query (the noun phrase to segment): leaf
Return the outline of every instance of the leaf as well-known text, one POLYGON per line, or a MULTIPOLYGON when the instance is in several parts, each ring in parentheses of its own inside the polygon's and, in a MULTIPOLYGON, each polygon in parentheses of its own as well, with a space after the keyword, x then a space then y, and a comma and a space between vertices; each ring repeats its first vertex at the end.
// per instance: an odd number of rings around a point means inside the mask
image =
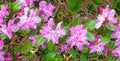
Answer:
POLYGON ((32 45, 31 41, 26 41, 28 42, 23 42, 25 43, 21 46, 21 50, 19 51, 23 54, 26 54, 28 52, 32 49, 32 45))
POLYGON ((102 0, 94 0, 94 3, 99 4, 103 3, 102 2, 102 0))
POLYGON ((55 50, 55 46, 50 40, 47 44, 47 49, 50 51, 54 51, 55 50))
POLYGON ((13 14, 15 14, 21 9, 22 5, 21 4, 17 2, 12 2, 14 3, 10 3, 9 2, 8 7, 13 14))
POLYGON ((88 54, 89 52, 89 50, 87 46, 85 45, 82 51, 83 54, 88 54))
POLYGON ((80 23, 80 18, 76 18, 73 20, 72 21, 70 25, 75 26, 79 25, 80 23))
POLYGON ((13 48, 11 52, 13 58, 16 58, 16 56, 18 52, 19 50, 20 52, 21 46, 16 46, 18 47, 13 48))
POLYGON ((46 40, 41 36, 43 35, 38 35, 37 39, 36 40, 36 45, 35 43, 36 47, 38 47, 43 44, 46 40))
POLYGON ((45 61, 55 61, 55 57, 57 53, 53 51, 51 52, 49 52, 45 53, 45 61))
POLYGON ((98 56, 95 52, 94 54, 89 54, 88 58, 94 58, 98 56))
POLYGON ((111 40, 108 46, 109 49, 112 50, 116 48, 115 43, 115 41, 111 40))
POLYGON ((62 56, 58 54, 57 54, 55 58, 55 61, 63 61, 62 58, 62 56))
POLYGON ((87 59, 86 55, 81 55, 80 57, 80 61, 87 61, 87 59))
POLYGON ((73 48, 70 52, 70 56, 73 58, 78 58, 78 50, 74 49, 73 48))
POLYGON ((77 12, 80 11, 81 7, 82 9, 82 0, 68 0, 68 4, 69 10, 73 12, 77 12))
POLYGON ((87 22, 83 25, 89 30, 93 30, 95 27, 96 22, 97 24, 96 20, 91 20, 87 22))
POLYGON ((110 37, 103 36, 100 41, 103 42, 110 42, 111 41, 110 37))
POLYGON ((106 60, 107 61, 115 61, 117 59, 113 56, 109 55, 106 60))
POLYGON ((107 22, 106 27, 109 29, 107 30, 114 31, 114 25, 108 23, 107 22))
POLYGON ((98 9, 97 6, 91 3, 90 2, 87 6, 87 8, 88 12, 89 12, 93 11, 97 13, 98 9))
POLYGON ((94 42, 95 37, 93 33, 89 32, 87 32, 87 35, 88 41, 92 42, 93 40, 94 42))
POLYGON ((118 0, 114 0, 113 4, 112 5, 112 9, 116 8, 118 4, 118 0))

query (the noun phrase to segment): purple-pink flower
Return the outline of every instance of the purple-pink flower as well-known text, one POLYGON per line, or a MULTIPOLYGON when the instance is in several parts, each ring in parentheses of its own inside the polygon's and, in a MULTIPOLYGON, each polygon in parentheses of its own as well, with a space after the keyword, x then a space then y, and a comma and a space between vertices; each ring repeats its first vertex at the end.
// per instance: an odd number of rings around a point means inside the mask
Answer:
POLYGON ((5 24, 1 24, 0 27, 1 25, 0 32, 0 33, 4 33, 3 34, 8 36, 9 39, 13 38, 12 37, 12 29, 11 28, 6 26, 5 24))
POLYGON ((116 57, 119 57, 120 59, 120 47, 115 48, 112 52, 112 55, 116 57))
POLYGON ((116 26, 114 31, 111 35, 112 38, 115 38, 120 39, 120 24, 117 26, 116 26))
POLYGON ((68 51, 68 46, 70 45, 66 44, 62 44, 60 47, 60 53, 64 53, 63 52, 67 53, 68 51))
POLYGON ((0 40, 0 49, 1 51, 4 46, 4 41, 2 40, 0 40))
POLYGON ((30 12, 29 16, 28 13, 29 8, 27 6, 24 10, 24 15, 20 17, 20 21, 18 22, 18 26, 22 28, 23 30, 28 29, 36 29, 37 28, 37 24, 41 21, 41 19, 37 14, 38 10, 37 9, 35 10, 31 9, 30 12))
POLYGON ((102 25, 102 24, 106 23, 115 24, 117 23, 117 18, 113 17, 115 16, 115 10, 112 9, 111 11, 108 4, 105 9, 100 7, 100 13, 97 18, 97 24, 95 26, 96 29, 100 28, 102 25))
POLYGON ((39 0, 17 0, 17 2, 22 3, 23 6, 28 7, 33 7, 34 6, 34 2, 39 0))
POLYGON ((86 33, 87 35, 87 29, 82 26, 84 25, 78 25, 78 26, 70 28, 70 38, 69 36, 66 42, 69 46, 70 44, 71 49, 72 48, 75 46, 79 49, 77 50, 82 50, 84 46, 85 45, 89 45, 89 42, 88 44, 86 33))
POLYGON ((47 4, 45 1, 41 1, 39 4, 40 10, 40 14, 43 15, 44 15, 44 20, 48 21, 48 19, 50 16, 54 16, 53 15, 52 11, 56 8, 50 3, 47 4))
POLYGON ((4 61, 11 61, 12 59, 11 53, 9 52, 7 52, 7 57, 4 57, 4 61))
POLYGON ((4 57, 5 53, 4 51, 0 51, 0 61, 4 61, 4 57))
POLYGON ((32 44, 34 47, 36 42, 37 36, 38 35, 32 36, 31 36, 27 39, 32 40, 32 44))
POLYGON ((58 44, 58 42, 59 38, 64 36, 66 33, 66 31, 65 30, 61 28, 62 22, 59 22, 56 27, 56 29, 53 29, 54 23, 53 19, 51 17, 49 21, 47 21, 49 22, 43 25, 41 30, 40 31, 40 32, 44 38, 46 38, 49 42, 51 40, 54 44, 58 44))
POLYGON ((2 6, 1 5, 0 16, 0 24, 2 24, 4 22, 4 18, 9 15, 8 8, 8 6, 6 5, 2 6))
POLYGON ((101 54, 103 50, 104 52, 105 48, 105 44, 106 46, 107 42, 100 42, 100 41, 102 37, 103 36, 99 35, 97 36, 96 36, 94 41, 90 43, 89 48, 90 49, 90 53, 93 53, 98 52, 96 53, 101 54))

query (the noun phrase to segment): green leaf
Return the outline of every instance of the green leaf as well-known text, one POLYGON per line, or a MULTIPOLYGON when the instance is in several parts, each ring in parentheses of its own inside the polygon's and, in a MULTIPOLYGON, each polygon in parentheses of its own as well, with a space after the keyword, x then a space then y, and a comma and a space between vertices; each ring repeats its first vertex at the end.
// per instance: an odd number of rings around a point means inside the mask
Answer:
POLYGON ((103 36, 100 41, 103 42, 110 42, 111 41, 110 37, 103 36))
POLYGON ((94 58, 98 56, 95 52, 94 54, 89 54, 88 58, 94 58))
POLYGON ((35 46, 36 44, 36 47, 38 47, 43 44, 46 40, 41 36, 43 35, 38 35, 36 42, 35 46))
POLYGON ((70 52, 70 56, 73 58, 79 58, 78 55, 78 50, 74 49, 73 48, 70 52))
POLYGON ((88 41, 92 42, 93 40, 94 42, 95 37, 93 33, 89 32, 87 32, 87 35, 88 41))
POLYGON ((15 14, 21 9, 22 5, 21 4, 17 2, 12 2, 14 3, 10 3, 9 2, 8 7, 13 14, 15 14))
POLYGON ((103 3, 102 2, 102 0, 94 0, 94 3, 99 4, 103 3))
POLYGON ((86 55, 81 55, 80 57, 80 61, 87 61, 87 59, 86 55))
POLYGON ((108 46, 109 49, 112 50, 116 48, 115 43, 115 41, 111 40, 108 46))
POLYGON ((112 9, 116 8, 118 4, 118 0, 114 0, 113 4, 112 5, 112 9))
POLYGON ((114 31, 114 25, 107 23, 106 26, 109 30, 114 31))
POLYGON ((88 54, 89 52, 89 50, 87 46, 85 45, 82 51, 83 54, 88 54))
POLYGON ((88 12, 89 12, 93 11, 97 13, 98 9, 97 6, 91 3, 90 2, 87 6, 87 8, 88 12))
POLYGON ((20 51, 21 50, 21 46, 16 46, 18 47, 13 48, 11 52, 13 58, 16 58, 16 56, 19 50, 20 51))
POLYGON ((75 26, 79 25, 80 23, 80 18, 76 18, 73 20, 72 21, 70 25, 75 26))
POLYGON ((31 41, 26 41, 28 42, 23 42, 25 43, 21 46, 21 50, 19 51, 23 54, 26 54, 28 52, 32 49, 32 45, 31 41))
POLYGON ((117 59, 113 56, 109 55, 106 60, 107 61, 115 61, 117 59))
POLYGON ((57 53, 53 51, 51 52, 49 52, 45 53, 45 61, 55 61, 55 57, 57 53))
POLYGON ((47 44, 47 49, 50 51, 54 51, 55 50, 55 46, 50 40, 47 44))
POLYGON ((77 12, 80 11, 81 7, 82 9, 82 0, 68 0, 68 4, 69 10, 73 12, 77 12))
POLYGON ((63 61, 62 58, 62 56, 58 54, 57 54, 55 58, 55 61, 63 61))
POLYGON ((97 24, 96 20, 91 20, 87 22, 83 25, 89 30, 93 30, 95 27, 96 22, 97 24))

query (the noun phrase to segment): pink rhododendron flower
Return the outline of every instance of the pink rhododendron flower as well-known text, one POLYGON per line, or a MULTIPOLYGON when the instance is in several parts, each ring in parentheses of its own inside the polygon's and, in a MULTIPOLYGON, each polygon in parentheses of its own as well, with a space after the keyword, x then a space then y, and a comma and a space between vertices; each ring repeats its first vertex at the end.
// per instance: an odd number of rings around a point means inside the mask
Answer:
POLYGON ((82 50, 84 46, 85 45, 89 45, 89 42, 88 44, 86 33, 87 35, 87 29, 82 26, 84 25, 78 25, 78 26, 70 28, 70 36, 67 40, 66 42, 69 46, 70 45, 71 48, 75 46, 79 49, 77 50, 82 50))
POLYGON ((9 20, 8 25, 7 27, 11 28, 12 32, 17 32, 18 31, 20 27, 16 24, 15 23, 16 20, 17 22, 16 18, 12 18, 14 19, 9 20))
POLYGON ((41 46, 42 49, 46 49, 46 43, 43 43, 41 46))
POLYGON ((0 40, 0 49, 1 51, 4 46, 4 41, 2 40, 0 40))
POLYGON ((11 53, 9 52, 7 52, 7 57, 4 57, 4 61, 11 61, 12 60, 11 53))
POLYGON ((34 6, 34 2, 39 0, 17 0, 17 2, 22 3, 23 6, 28 7, 33 7, 34 6))
POLYGON ((120 47, 115 48, 112 52, 112 55, 116 57, 119 57, 120 59, 120 47))
POLYGON ((2 50, 4 46, 4 41, 2 40, 0 40, 0 61, 4 61, 4 58, 5 52, 3 51, 2 50))
POLYGON ((90 49, 90 53, 93 53, 98 52, 96 53, 101 54, 104 49, 105 51, 105 44, 106 46, 107 42, 100 42, 100 40, 102 37, 103 36, 100 35, 96 36, 94 41, 90 43, 89 47, 90 49))
POLYGON ((0 15, 0 24, 2 24, 4 20, 4 16, 5 17, 9 15, 8 8, 8 6, 6 4, 5 6, 1 6, 0 15))
POLYGON ((62 44, 60 47, 60 53, 64 52, 67 53, 68 51, 68 46, 70 45, 66 44, 62 44))
POLYGON ((23 59, 24 57, 24 55, 23 57, 19 51, 18 52, 16 57, 20 59, 23 59))
POLYGON ((44 38, 46 38, 49 42, 51 40, 53 43, 58 44, 58 42, 59 38, 64 36, 66 33, 67 32, 63 29, 61 27, 62 22, 58 23, 57 27, 55 28, 57 29, 53 29, 54 23, 53 19, 51 17, 49 21, 47 22, 49 23, 44 24, 41 30, 40 31, 40 32, 44 38))
POLYGON ((31 9, 30 12, 29 16, 28 13, 29 8, 27 6, 24 11, 24 14, 21 18, 20 16, 20 21, 18 22, 18 26, 22 27, 23 30, 31 28, 29 29, 36 29, 37 28, 37 24, 41 21, 41 19, 38 15, 37 17, 37 10, 38 12, 37 8, 36 10, 31 9))
POLYGON ((2 33, 8 36, 9 39, 13 38, 12 37, 12 31, 10 27, 8 27, 4 24, 0 25, 1 26, 0 31, 0 33, 2 33))
POLYGON ((100 7, 100 13, 97 18, 97 24, 95 26, 96 30, 97 29, 101 27, 103 23, 107 23, 107 22, 111 24, 116 24, 117 22, 117 18, 113 17, 115 16, 115 10, 112 9, 111 11, 108 4, 107 7, 104 9, 100 7))
POLYGON ((0 61, 4 61, 4 57, 5 53, 4 51, 0 51, 0 61))
POLYGON ((115 38, 120 39, 120 24, 117 26, 116 26, 114 31, 111 35, 112 38, 115 38))
POLYGON ((27 39, 32 40, 32 44, 34 47, 36 42, 37 36, 38 35, 32 36, 31 36, 27 39))
POLYGON ((45 1, 41 1, 39 4, 40 10, 40 14, 43 15, 44 15, 44 20, 46 20, 47 21, 50 16, 54 16, 53 15, 52 11, 56 8, 50 3, 47 4, 45 1))

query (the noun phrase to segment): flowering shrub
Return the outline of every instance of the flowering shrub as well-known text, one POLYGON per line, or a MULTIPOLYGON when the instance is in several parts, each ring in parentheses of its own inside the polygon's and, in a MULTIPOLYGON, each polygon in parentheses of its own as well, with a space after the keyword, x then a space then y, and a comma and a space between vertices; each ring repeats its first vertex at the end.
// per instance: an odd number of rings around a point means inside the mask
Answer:
MULTIPOLYGON (((17 0, 17 1, 6 4, 0 5, 0 61, 16 61, 30 59, 36 56, 37 55, 41 57, 46 61, 54 61, 75 60, 86 61, 92 58, 97 58, 101 60, 101 59, 105 61, 114 61, 120 58, 120 29, 119 18, 116 17, 116 12, 113 8, 112 10, 108 4, 105 8, 100 7, 98 16, 94 19, 89 21, 86 21, 82 23, 79 18, 75 18, 74 20, 70 21, 62 20, 58 21, 54 18, 58 15, 53 13, 55 12, 56 7, 49 2, 36 0, 17 0), (21 41, 17 43, 17 40, 21 41), (34 2, 39 2, 37 3, 34 2)), ((82 7, 82 0, 75 1, 73 0, 68 0, 68 10, 70 15, 74 14, 76 12, 80 11, 81 7, 82 7), (76 7, 78 2, 81 3, 78 7, 76 7)), ((93 0, 97 4, 101 4, 101 1, 97 2, 99 1, 93 0)))

